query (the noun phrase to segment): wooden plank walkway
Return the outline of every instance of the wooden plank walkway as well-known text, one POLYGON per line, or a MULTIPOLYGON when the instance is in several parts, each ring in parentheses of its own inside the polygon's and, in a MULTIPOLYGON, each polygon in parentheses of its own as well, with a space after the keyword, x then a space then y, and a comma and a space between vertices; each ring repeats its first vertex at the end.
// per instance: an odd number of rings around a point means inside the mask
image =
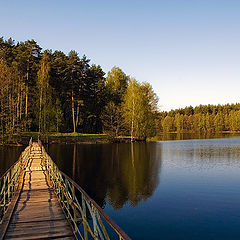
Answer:
POLYGON ((53 189, 49 186, 46 175, 41 166, 42 157, 41 150, 38 144, 34 142, 31 150, 29 163, 25 175, 23 188, 21 192, 13 213, 4 239, 70 239, 75 239, 72 229, 64 214, 55 194, 53 189))

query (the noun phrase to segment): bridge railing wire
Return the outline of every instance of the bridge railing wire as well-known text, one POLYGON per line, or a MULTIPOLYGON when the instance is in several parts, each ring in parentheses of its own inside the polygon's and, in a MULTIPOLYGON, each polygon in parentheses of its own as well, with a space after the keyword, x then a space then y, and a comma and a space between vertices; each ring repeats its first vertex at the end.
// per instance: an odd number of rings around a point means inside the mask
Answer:
POLYGON ((72 225, 75 232, 76 237, 83 240, 92 239, 111 240, 113 235, 116 236, 112 239, 130 240, 130 237, 112 220, 94 200, 89 197, 85 191, 70 178, 67 175, 60 171, 49 155, 46 152, 43 146, 41 145, 42 152, 44 161, 43 165, 47 172, 49 182, 54 189, 69 221, 72 225))

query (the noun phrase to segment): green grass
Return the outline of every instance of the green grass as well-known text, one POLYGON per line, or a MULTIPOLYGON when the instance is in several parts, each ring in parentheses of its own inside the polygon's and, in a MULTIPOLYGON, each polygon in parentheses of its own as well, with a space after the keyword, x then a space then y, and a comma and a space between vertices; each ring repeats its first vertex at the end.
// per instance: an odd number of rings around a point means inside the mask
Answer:
MULTIPOLYGON (((36 137, 38 136, 38 132, 22 132, 18 135, 23 136, 36 137)), ((15 135, 17 135, 16 133, 15 135)))
POLYGON ((109 136, 105 134, 91 134, 79 133, 75 133, 71 132, 73 133, 49 133, 49 135, 47 136, 52 137, 71 137, 86 138, 92 138, 96 139, 97 137, 97 139, 102 138, 108 138, 109 136))
POLYGON ((155 137, 149 137, 147 138, 147 142, 154 142, 159 141, 159 137, 157 136, 153 136, 155 137))
MULTIPOLYGON (((54 132, 56 133, 49 133, 45 134, 45 136, 52 137, 60 138, 61 137, 70 137, 83 138, 100 139, 105 138, 109 138, 109 136, 105 134, 93 134, 77 133, 72 133, 74 132, 68 133, 58 133, 54 132)), ((22 131, 21 136, 30 137, 36 137, 38 136, 38 132, 23 132, 22 131)))
POLYGON ((131 136, 119 136, 116 138, 125 139, 131 139, 131 136))

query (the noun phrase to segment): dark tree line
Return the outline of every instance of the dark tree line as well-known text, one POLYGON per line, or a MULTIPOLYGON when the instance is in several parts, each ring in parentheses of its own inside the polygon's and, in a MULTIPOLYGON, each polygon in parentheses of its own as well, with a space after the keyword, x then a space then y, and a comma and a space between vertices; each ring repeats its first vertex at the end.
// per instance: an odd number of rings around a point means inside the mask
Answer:
POLYGON ((16 74, 14 78, 13 82, 19 86, 14 91, 17 95, 16 99, 20 98, 20 109, 18 114, 21 121, 21 131, 39 131, 39 122, 43 131, 66 131, 96 133, 102 132, 102 126, 100 118, 102 110, 106 103, 106 91, 104 73, 99 65, 90 65, 90 60, 84 55, 81 59, 76 51, 72 51, 67 55, 60 51, 53 52, 49 50, 42 52, 40 47, 34 40, 17 43, 10 39, 6 41, 0 37, 0 53, 1 65, 8 68, 9 72, 16 74), (39 111, 39 104, 43 108, 39 111), (42 114, 39 121, 39 114, 42 114))
POLYGON ((56 132, 106 133, 116 136, 120 134, 130 134, 134 137, 146 138, 150 134, 154 134, 155 125, 153 116, 156 116, 157 104, 157 98, 150 85, 146 83, 141 84, 128 76, 119 68, 115 67, 108 73, 106 77, 100 65, 91 64, 89 59, 84 55, 81 58, 76 51, 70 51, 67 55, 60 51, 43 50, 34 40, 28 40, 24 42, 16 42, 11 39, 5 40, 0 37, 0 113, 1 131, 2 139, 7 136, 11 136, 16 133, 33 131, 43 133, 56 132), (150 119, 146 126, 146 116, 150 119))

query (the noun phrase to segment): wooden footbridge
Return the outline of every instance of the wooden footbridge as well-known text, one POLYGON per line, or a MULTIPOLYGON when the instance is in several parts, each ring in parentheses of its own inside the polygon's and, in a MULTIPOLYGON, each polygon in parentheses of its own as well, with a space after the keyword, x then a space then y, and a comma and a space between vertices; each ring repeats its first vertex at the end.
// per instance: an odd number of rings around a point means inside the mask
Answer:
POLYGON ((58 168, 46 152, 40 141, 34 142, 30 141, 29 146, 24 150, 18 160, 0 179, 0 239, 85 239, 99 239, 103 240, 116 239, 122 239, 131 240, 110 217, 75 182, 62 172, 58 168))

